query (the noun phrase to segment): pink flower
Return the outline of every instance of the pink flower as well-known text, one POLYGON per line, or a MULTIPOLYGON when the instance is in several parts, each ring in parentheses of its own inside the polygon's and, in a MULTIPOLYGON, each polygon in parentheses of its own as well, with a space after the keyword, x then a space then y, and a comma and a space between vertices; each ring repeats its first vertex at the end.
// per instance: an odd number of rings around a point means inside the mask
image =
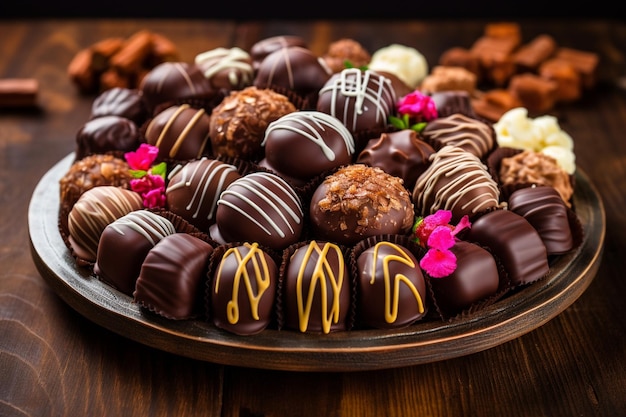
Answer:
POLYGON ((165 184, 163 176, 148 174, 138 179, 134 179, 129 182, 132 190, 138 193, 142 196, 143 202, 145 207, 150 208, 165 207, 165 184))
POLYGON ((148 208, 162 208, 165 206, 166 198, 164 193, 165 189, 163 188, 161 189, 153 189, 142 195, 143 199, 143 205, 148 208))
POLYGON ((420 266, 423 270, 427 271, 430 276, 436 278, 442 278, 451 274, 455 271, 457 266, 456 257, 450 250, 429 249, 420 261, 420 266))
POLYGON ((159 151, 158 147, 146 143, 142 143, 139 147, 136 152, 128 152, 124 155, 127 162, 130 168, 134 170, 141 170, 145 171, 149 170, 152 164, 156 159, 158 155, 159 151))
POLYGON ((417 122, 427 122, 436 119, 438 115, 435 103, 430 96, 424 94, 417 90, 415 90, 402 98, 397 104, 398 113, 402 115, 407 114, 413 120, 417 122))

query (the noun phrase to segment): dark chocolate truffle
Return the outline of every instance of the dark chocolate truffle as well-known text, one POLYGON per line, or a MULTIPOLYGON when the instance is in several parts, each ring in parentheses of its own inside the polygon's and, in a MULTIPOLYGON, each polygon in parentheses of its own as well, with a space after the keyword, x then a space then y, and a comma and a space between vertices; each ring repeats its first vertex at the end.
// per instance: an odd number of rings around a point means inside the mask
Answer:
POLYGON ((471 99, 469 92, 462 90, 449 90, 445 91, 439 91, 431 93, 431 98, 435 104, 437 111, 438 117, 445 117, 460 113, 472 118, 476 118, 477 116, 474 111, 471 99))
POLYGON ((252 85, 254 77, 254 71, 252 65, 252 60, 249 53, 240 48, 234 47, 232 48, 216 48, 199 54, 195 56, 194 62, 201 70, 213 89, 228 92, 232 90, 239 90, 252 85))
POLYGON ((174 105, 160 112, 151 119, 145 131, 145 136, 148 143, 159 148, 159 160, 173 159, 180 160, 187 160, 199 158, 209 149, 209 132, 210 118, 204 109, 194 108, 187 104, 174 105))
POLYGON ((387 125, 388 117, 394 113, 395 109, 396 96, 391 81, 378 73, 369 70, 363 71, 356 68, 350 68, 333 75, 318 92, 317 110, 337 117, 353 133, 374 129, 381 129, 387 125))
POLYGON ((538 232, 547 250, 548 255, 564 254, 573 248, 574 242, 568 216, 568 209, 558 192, 553 187, 545 186, 520 188, 511 194, 508 200, 508 209, 524 217, 538 232))
POLYGON ((410 195, 399 178, 386 173, 382 169, 361 164, 353 164, 342 168, 330 175, 317 187, 312 196, 310 206, 310 218, 313 235, 318 238, 347 245, 353 244, 367 237, 383 234, 402 234, 411 229, 414 216, 410 195))
POLYGON ((272 321, 278 276, 278 268, 275 261, 255 243, 251 244, 246 243, 242 245, 227 249, 220 259, 211 285, 210 300, 211 318, 213 323, 218 327, 233 333, 241 335, 250 335, 259 333, 266 328, 272 321))
POLYGON ((417 179, 412 196, 417 213, 422 216, 432 214, 441 209, 452 211, 454 222, 458 222, 465 214, 471 218, 479 213, 499 207, 499 200, 500 192, 497 184, 479 158, 459 147, 448 145, 440 149, 430 156, 431 163, 425 172, 417 179))
POLYGON ((139 88, 150 111, 154 111, 158 106, 164 103, 185 99, 204 99, 212 97, 215 93, 211 88, 209 82, 197 65, 184 62, 164 62, 156 66, 145 75, 140 84, 139 88))
POLYGON ((308 332, 328 334, 333 331, 346 330, 349 324, 347 320, 350 309, 351 292, 349 275, 344 256, 339 246, 333 243, 320 241, 312 241, 296 249, 289 258, 285 274, 284 306, 285 326, 291 329, 298 330, 303 333, 308 332))
POLYGON ((269 168, 299 185, 301 185, 316 176, 330 170, 350 163, 355 149, 353 136, 338 119, 325 113, 314 111, 298 111, 286 115, 271 123, 266 130, 263 142, 265 158, 260 164, 269 168))
POLYGON ((109 116, 113 115, 127 118, 135 123, 139 126, 143 124, 149 116, 148 109, 140 91, 135 89, 120 87, 113 87, 99 94, 94 100, 92 104, 92 108, 90 117, 91 119, 104 116, 109 116))
POLYGON ((427 307, 427 296, 424 276, 414 255, 406 248, 391 242, 381 241, 361 253, 357 259, 358 272, 357 293, 357 313, 359 322, 367 326, 383 329, 405 327, 420 319, 425 315, 427 307))
POLYGON ((263 156, 262 142, 268 125, 286 114, 296 111, 295 106, 283 95, 268 89, 262 89, 252 86, 241 90, 233 91, 217 106, 212 111, 210 121, 210 133, 211 147, 214 154, 248 160, 260 160, 263 156))
POLYGON ((165 191, 167 208, 172 212, 180 216, 202 231, 208 233, 209 226, 215 223, 215 214, 217 207, 217 202, 222 192, 236 179, 242 177, 234 166, 220 161, 203 157, 198 160, 194 160, 174 168, 168 175, 168 183, 165 191))
POLYGON ((470 242, 457 240, 450 250, 456 257, 457 263, 456 270, 448 276, 440 278, 431 278, 430 283, 433 293, 434 301, 442 314, 446 317, 451 317, 490 297, 495 296, 500 284, 500 279, 497 264, 490 252, 480 246, 470 242))
POLYGON ((147 210, 135 210, 119 218, 106 226, 101 235, 98 246, 96 262, 94 266, 94 272, 99 279, 126 294, 132 296, 143 262, 147 254, 159 240, 176 232, 172 222, 164 217, 147 210))
POLYGON ((403 179, 404 185, 407 189, 412 190, 418 177, 423 173, 430 164, 429 158, 435 151, 432 146, 427 143, 420 138, 416 131, 408 129, 398 131, 389 133, 382 133, 379 138, 371 139, 357 157, 356 162, 379 168, 392 175, 403 179))
POLYGON ((136 124, 132 121, 124 117, 113 115, 108 116, 104 116, 89 120, 81 127, 77 133, 76 140, 77 145, 76 154, 76 158, 79 159, 91 154, 98 154, 117 151, 124 152, 134 151, 140 145, 140 135, 136 124))
POLYGON ((197 237, 184 233, 174 233, 163 238, 148 252, 142 265, 134 293, 134 301, 144 308, 167 318, 176 320, 197 317, 203 312, 204 286, 204 281, 208 268, 208 261, 213 250, 212 245, 197 237))
POLYGON ((277 175, 266 172, 253 172, 233 181, 227 189, 220 196, 216 213, 216 224, 221 238, 228 242, 257 242, 262 245, 270 248, 279 250, 283 249, 299 240, 303 229, 303 211, 300 199, 292 187, 283 179, 277 175))
POLYGON ((97 186, 83 193, 70 211, 68 218, 69 241, 76 256, 83 260, 90 262, 96 262, 98 244, 101 235, 106 226, 121 217, 135 210, 143 209, 142 197, 134 191, 114 186, 97 186))
POLYGON ((255 71, 257 70, 261 62, 271 53, 280 49, 292 46, 297 46, 307 48, 307 43, 303 38, 296 36, 284 35, 280 35, 263 39, 253 44, 249 51, 252 58, 255 71))
POLYGON ((290 47, 281 48, 267 55, 259 65, 253 84, 259 88, 273 88, 278 87, 282 89, 290 90, 302 96, 306 96, 312 93, 317 93, 329 78, 332 72, 323 59, 317 56, 310 50, 306 48, 298 46, 288 46, 290 47))
POLYGON ((476 156, 480 159, 484 158, 494 147, 496 143, 495 133, 491 125, 460 113, 457 113, 452 115, 438 118, 429 122, 423 130, 422 133, 424 140, 431 144, 435 149, 440 149, 447 145, 458 147, 476 156))
POLYGON ((492 211, 481 216, 475 220, 464 239, 471 242, 475 242, 490 249, 493 254, 502 262, 511 282, 515 286, 531 283, 545 276, 549 271, 546 247, 536 229, 522 216, 509 210, 500 209, 492 211))

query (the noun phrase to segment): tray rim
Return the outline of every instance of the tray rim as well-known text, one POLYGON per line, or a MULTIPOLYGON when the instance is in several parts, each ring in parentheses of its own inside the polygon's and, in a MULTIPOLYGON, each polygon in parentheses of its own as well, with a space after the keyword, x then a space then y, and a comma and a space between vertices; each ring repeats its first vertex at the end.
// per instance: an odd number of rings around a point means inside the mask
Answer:
POLYGON ((601 261, 606 230, 604 205, 598 192, 585 173, 578 168, 575 174, 574 205, 584 227, 583 242, 576 250, 557 259, 547 277, 526 287, 480 311, 452 322, 434 322, 420 323, 403 329, 338 332, 320 336, 284 330, 266 330, 258 335, 242 336, 231 334, 199 320, 173 321, 148 313, 132 302, 130 297, 99 281, 84 268, 77 267, 58 230, 59 181, 74 160, 76 154, 70 153, 54 165, 42 176, 32 195, 28 210, 29 241, 33 260, 42 277, 65 302, 82 315, 97 324, 122 336, 151 347, 190 358, 220 364, 265 369, 314 372, 327 371, 352 371, 385 369, 434 362, 472 354, 512 340, 541 326, 559 314, 580 297, 595 277, 601 261))

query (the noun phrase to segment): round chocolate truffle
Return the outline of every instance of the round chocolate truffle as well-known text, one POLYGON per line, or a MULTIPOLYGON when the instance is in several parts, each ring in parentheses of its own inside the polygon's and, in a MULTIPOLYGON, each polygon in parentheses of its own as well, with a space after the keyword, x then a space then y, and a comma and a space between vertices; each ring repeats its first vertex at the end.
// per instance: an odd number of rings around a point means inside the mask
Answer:
POLYGON ((135 210, 121 217, 106 226, 101 235, 98 246, 96 262, 94 266, 94 272, 99 279, 126 294, 132 296, 143 262, 147 254, 159 240, 167 236, 177 232, 169 219, 147 210, 135 210))
POLYGON ((323 57, 327 65, 333 73, 341 72, 345 68, 350 67, 359 68, 367 66, 371 59, 370 53, 356 40, 349 38, 343 38, 330 43, 326 52, 323 57))
POLYGON ((251 85, 254 78, 254 71, 252 65, 252 59, 248 53, 240 48, 234 47, 232 48, 216 48, 196 55, 194 62, 201 70, 214 90, 222 90, 228 92, 232 90, 239 90, 251 85))
POLYGON ((458 240, 450 250, 455 255, 457 265, 455 270, 450 275, 440 278, 431 278, 429 282, 433 293, 434 301, 442 315, 446 318, 454 316, 476 304, 496 294, 500 284, 500 279, 497 264, 490 252, 478 245, 465 241, 458 240))
POLYGON ((145 131, 145 137, 148 143, 159 148, 159 160, 173 159, 178 160, 187 160, 199 158, 208 150, 210 118, 204 109, 194 108, 187 104, 174 105, 160 112, 151 119, 145 131))
POLYGON ((489 212, 481 216, 473 222, 471 227, 465 236, 464 240, 477 243, 490 249, 493 254, 500 260, 504 267, 512 284, 516 286, 531 283, 545 276, 549 271, 549 267, 546 247, 536 229, 521 215, 506 209, 501 209, 489 212))
POLYGON ((422 140, 414 130, 408 129, 398 131, 389 133, 382 133, 380 137, 375 139, 371 139, 357 157, 356 162, 379 168, 392 175, 403 179, 404 185, 407 189, 412 190, 418 177, 423 173, 430 164, 429 158, 435 151, 432 146, 422 140))
POLYGON ((136 124, 132 121, 124 117, 112 115, 95 118, 88 121, 81 127, 77 133, 76 140, 77 145, 76 154, 76 158, 79 159, 91 154, 98 154, 117 151, 124 152, 134 151, 140 145, 140 135, 136 124))
POLYGON ((113 186, 97 186, 83 193, 70 211, 68 218, 69 241, 72 249, 77 257, 88 262, 95 262, 97 257, 97 250, 100 237, 106 226, 121 217, 135 210, 143 209, 142 197, 134 191, 113 186))
POLYGON ((275 261, 255 243, 251 244, 245 244, 227 249, 218 262, 211 286, 210 298, 211 320, 217 327, 239 335, 249 335, 256 334, 264 330, 272 321, 278 276, 278 268, 275 261))
POLYGON ((161 104, 178 100, 187 99, 203 99, 212 97, 215 93, 212 89, 207 79, 197 65, 184 62, 171 62, 167 61, 157 65, 148 72, 143 78, 139 86, 139 88, 150 111, 154 111, 161 104))
POLYGON ((320 241, 312 241, 296 249, 289 258, 285 274, 285 279, 284 299, 283 303, 285 324, 287 328, 298 330, 303 333, 307 332, 328 334, 333 331, 347 330, 349 324, 347 320, 349 315, 351 294, 350 281, 348 271, 343 254, 339 246, 333 243, 320 241))
POLYGON ((261 89, 251 86, 241 90, 233 91, 217 106, 213 109, 210 119, 210 137, 213 154, 249 160, 261 160, 263 155, 262 143, 267 125, 286 114, 296 111, 295 106, 283 95, 268 89, 261 89))
POLYGON ((459 147, 481 159, 485 157, 494 147, 496 143, 495 133, 491 125, 460 113, 458 113, 444 117, 440 117, 427 123, 426 127, 421 132, 424 140, 431 144, 435 149, 440 149, 444 146, 449 145, 459 147))
POLYGON ((249 52, 253 62, 253 66, 256 72, 261 62, 265 59, 265 57, 276 50, 292 46, 297 46, 307 48, 307 44, 305 40, 299 36, 279 35, 263 39, 253 44, 249 52))
POLYGON ((111 115, 124 117, 134 122, 139 126, 143 124, 149 116, 147 107, 140 90, 121 87, 113 87, 99 94, 93 101, 90 119, 105 116, 111 116, 111 115))
POLYGON ((297 185, 301 185, 315 176, 330 170, 350 163, 355 149, 352 135, 338 119, 325 113, 314 111, 298 111, 283 116, 269 125, 265 133, 265 137, 261 145, 264 146, 265 159, 261 161, 261 165, 269 168, 289 179, 297 185))
POLYGON ((174 168, 168 175, 168 183, 165 191, 167 208, 201 230, 208 233, 210 227, 215 221, 215 214, 217 207, 217 202, 222 192, 236 179, 241 177, 235 166, 216 160, 203 157, 198 160, 194 160, 174 168))
POLYGON ((330 175, 317 187, 312 196, 310 206, 310 219, 313 233, 317 238, 347 245, 353 244, 367 237, 384 234, 403 234, 412 228, 414 214, 410 194, 403 185, 402 179, 391 175, 376 167, 372 167, 362 164, 353 164, 342 168, 330 175))
POLYGON ((568 208, 554 187, 546 186, 520 188, 511 194, 508 200, 508 209, 524 217, 538 232, 547 249, 548 255, 564 254, 572 249, 574 245, 571 227, 569 223, 568 208))
POLYGON ((220 196, 216 213, 216 225, 222 240, 229 242, 257 242, 262 245, 270 248, 279 250, 283 249, 299 240, 303 229, 303 211, 299 197, 291 186, 283 179, 277 175, 266 172, 253 172, 233 181, 227 189, 220 196))
POLYGON ((453 222, 458 222, 465 214, 471 218, 483 212, 499 207, 500 192, 497 184, 488 172, 487 168, 478 157, 456 146, 446 145, 430 156, 431 163, 425 172, 417 179, 413 192, 412 199, 415 204, 416 211, 419 215, 424 216, 434 213, 440 209, 452 211, 453 222))
POLYGON ((395 110, 396 95, 391 82, 388 78, 369 70, 363 71, 356 68, 350 68, 333 75, 319 91, 316 110, 335 116, 353 133, 383 128, 387 125, 388 118, 395 110))
POLYGON ((424 276, 415 257, 407 248, 391 242, 381 241, 366 249, 357 258, 358 277, 357 284, 357 313, 359 322, 366 326, 383 329, 405 327, 420 319, 426 314, 427 306, 426 300, 427 296, 424 276))
POLYGON ((204 286, 209 260, 213 247, 202 239, 186 233, 174 233, 163 238, 148 252, 142 265, 133 295, 134 301, 144 308, 164 317, 177 320, 196 317, 203 314, 204 286))
POLYGON ((298 46, 288 46, 290 47, 281 48, 267 55, 259 65, 253 84, 259 88, 273 88, 278 87, 292 91, 302 96, 306 96, 312 93, 317 93, 329 78, 332 72, 328 67, 323 59, 317 56, 310 50, 306 48, 298 46))

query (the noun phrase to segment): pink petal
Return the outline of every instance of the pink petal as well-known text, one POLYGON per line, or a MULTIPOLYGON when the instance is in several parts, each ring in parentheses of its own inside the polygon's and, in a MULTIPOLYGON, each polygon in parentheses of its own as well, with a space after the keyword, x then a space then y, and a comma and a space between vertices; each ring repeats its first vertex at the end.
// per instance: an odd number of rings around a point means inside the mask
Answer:
POLYGON ((436 249, 430 249, 420 261, 420 267, 432 277, 437 278, 442 278, 447 276, 454 272, 456 268, 456 257, 451 251, 447 250, 444 251, 436 249))
POLYGON ((455 243, 455 239, 453 235, 450 227, 446 226, 437 226, 430 235, 428 239, 427 244, 430 248, 442 250, 446 250, 452 247, 455 243))

